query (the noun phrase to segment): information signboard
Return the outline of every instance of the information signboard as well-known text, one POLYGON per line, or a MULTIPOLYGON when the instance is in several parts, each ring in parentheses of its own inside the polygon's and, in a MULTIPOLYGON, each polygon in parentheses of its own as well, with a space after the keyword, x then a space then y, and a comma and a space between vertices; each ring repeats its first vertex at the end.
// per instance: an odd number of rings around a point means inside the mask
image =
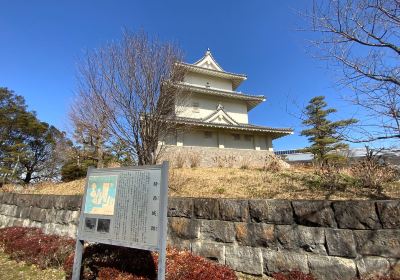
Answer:
POLYGON ((158 279, 165 279, 165 265, 166 251, 168 184, 168 161, 160 165, 123 168, 88 169, 85 191, 83 198, 79 224, 77 234, 77 239, 73 271, 73 280, 79 279, 82 259, 82 254, 84 242, 94 242, 141 249, 159 252, 158 279))

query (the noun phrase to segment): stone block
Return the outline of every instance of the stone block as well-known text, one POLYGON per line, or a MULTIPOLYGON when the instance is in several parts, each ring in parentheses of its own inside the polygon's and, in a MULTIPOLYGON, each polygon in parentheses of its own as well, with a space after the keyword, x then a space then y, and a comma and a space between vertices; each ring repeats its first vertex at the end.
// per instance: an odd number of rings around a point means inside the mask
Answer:
POLYGON ((168 208, 168 217, 181 217, 192 218, 193 214, 193 211, 194 203, 192 198, 169 197, 168 208))
POLYGON ((235 231, 233 222, 224 221, 208 220, 200 220, 200 239, 213 241, 218 242, 231 243, 235 241, 235 231))
POLYGON ((22 227, 23 225, 23 220, 21 219, 16 219, 18 218, 14 219, 12 226, 15 227, 22 227))
POLYGON ((245 246, 261 247, 272 248, 276 248, 276 242, 274 230, 275 226, 270 224, 257 223, 235 223, 235 233, 238 244, 245 246))
POLYGON ((3 193, 3 196, 2 203, 5 204, 11 205, 14 204, 14 198, 15 194, 13 193, 3 193))
POLYGON ((70 211, 70 215, 69 218, 70 218, 68 222, 74 225, 78 225, 79 224, 80 212, 81 211, 70 211))
POLYGON ((14 223, 14 221, 17 219, 13 217, 8 217, 8 218, 7 222, 5 226, 8 227, 12 227, 14 223))
POLYGON ((6 210, 8 206, 9 205, 4 204, 0 204, 0 215, 5 215, 6 210))
POLYGON ((168 234, 172 237, 176 237, 189 240, 198 238, 199 236, 199 222, 196 220, 178 217, 171 217, 169 218, 168 219, 168 234))
POLYGON ((332 280, 352 280, 356 278, 357 271, 355 262, 353 260, 349 259, 334 257, 323 256, 309 255, 308 258, 309 269, 311 274, 317 279, 332 280))
POLYGON ((82 196, 80 195, 66 195, 68 196, 64 196, 64 205, 63 209, 66 210, 75 211, 79 211, 82 205, 82 196))
POLYGON ((43 196, 39 196, 35 199, 40 200, 35 202, 38 203, 40 203, 40 208, 46 209, 50 209, 54 208, 55 200, 55 198, 58 196, 50 195, 41 195, 43 196))
POLYGON ((400 258, 400 229, 395 230, 389 229, 384 229, 380 230, 366 230, 354 231, 354 237, 356 241, 357 247, 357 252, 364 256, 377 256, 395 258, 400 258))
POLYGON ((249 200, 249 209, 250 213, 251 221, 256 222, 260 222, 276 224, 293 224, 293 210, 290 201, 280 200, 249 200))
POLYGON ((44 209, 47 207, 44 207, 43 202, 43 196, 47 196, 45 195, 44 195, 34 194, 36 195, 32 195, 31 204, 30 206, 44 209))
POLYGON ((46 210, 40 208, 34 207, 32 207, 30 212, 29 216, 32 221, 41 222, 46 220, 46 210))
POLYGON ((49 209, 45 209, 46 211, 45 222, 48 223, 56 223, 56 220, 57 210, 53 208, 49 209))
POLYGON ((306 254, 302 254, 285 251, 277 251, 265 249, 262 250, 263 256, 264 270, 264 274, 271 275, 274 273, 281 272, 300 271, 307 274, 309 273, 308 262, 308 258, 306 254))
POLYGON ((391 276, 395 279, 400 279, 400 259, 389 259, 389 261, 391 268, 391 276))
POLYGON ((33 206, 33 201, 34 195, 26 194, 19 194, 15 195, 15 203, 17 206, 24 207, 28 207, 33 206))
POLYGON ((260 248, 231 246, 225 246, 225 263, 234 270, 245 273, 255 275, 263 275, 263 263, 261 250, 260 248))
POLYGON ((219 206, 218 199, 206 198, 195 198, 194 201, 194 211, 195 217, 202 219, 206 219, 217 220, 219 219, 219 206))
POLYGON ((190 240, 187 240, 176 237, 173 237, 169 235, 167 237, 167 243, 168 245, 178 249, 181 250, 191 251, 191 244, 190 240))
POLYGON ((219 244, 203 242, 195 242, 193 243, 192 244, 192 252, 195 254, 206 258, 217 262, 223 264, 225 264, 225 246, 219 244))
POLYGON ((18 216, 17 215, 18 206, 14 205, 4 205, 4 210, 3 214, 7 216, 14 217, 18 216))
POLYGON ((249 212, 248 201, 246 200, 223 199, 222 199, 221 198, 219 202, 220 218, 223 220, 229 221, 244 222, 249 220, 249 212))
POLYGON ((363 257, 365 258, 358 259, 356 262, 357 267, 359 275, 361 278, 365 279, 371 276, 372 275, 378 275, 383 276, 387 275, 390 271, 390 264, 388 260, 384 258, 378 257, 363 257))
POLYGON ((335 215, 339 228, 352 229, 380 229, 381 225, 377 214, 374 201, 339 201, 333 203, 333 207, 335 212, 335 215))
POLYGON ((329 255, 334 256, 338 256, 351 258, 355 258, 357 254, 356 249, 356 243, 354 239, 352 230, 340 229, 325 229, 326 242, 329 255))
POLYGON ((309 226, 334 227, 336 227, 335 217, 333 211, 331 207, 331 201, 293 201, 292 203, 295 215, 295 219, 298 224, 309 226))
POLYGON ((60 236, 70 236, 75 234, 76 229, 75 227, 71 227, 67 225, 65 225, 55 224, 53 229, 53 233, 60 236))
POLYGON ((400 228, 400 200, 396 200, 398 201, 376 201, 379 217, 383 228, 400 228))
POLYGON ((60 195, 58 196, 54 196, 54 202, 53 206, 55 209, 68 210, 79 210, 81 206, 82 196, 78 195, 70 195, 72 196, 66 195, 60 195))
POLYGON ((1 228, 5 227, 8 222, 9 217, 4 215, 0 215, 0 228, 1 228))
POLYGON ((25 208, 20 208, 20 210, 18 214, 18 217, 24 219, 26 219, 30 217, 30 212, 32 208, 33 207, 23 207, 25 208))
POLYGON ((68 224, 70 219, 70 211, 64 210, 59 210, 56 212, 55 221, 58 224, 68 224))
POLYGON ((325 249, 325 236, 324 229, 315 227, 309 227, 294 225, 277 225, 275 228, 278 247, 289 250, 300 251, 313 252, 311 253, 326 255, 327 253, 325 249))

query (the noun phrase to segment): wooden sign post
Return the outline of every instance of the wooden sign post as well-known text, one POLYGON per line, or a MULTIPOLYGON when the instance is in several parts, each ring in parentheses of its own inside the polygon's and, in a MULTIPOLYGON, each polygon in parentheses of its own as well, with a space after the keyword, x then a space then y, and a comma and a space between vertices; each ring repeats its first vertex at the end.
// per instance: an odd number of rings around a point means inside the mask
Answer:
POLYGON ((78 280, 80 276, 83 249, 85 241, 128 247, 158 252, 158 280, 165 280, 165 275, 167 227, 168 179, 168 161, 160 165, 122 168, 88 169, 85 191, 83 198, 79 224, 78 228, 72 279, 78 280))

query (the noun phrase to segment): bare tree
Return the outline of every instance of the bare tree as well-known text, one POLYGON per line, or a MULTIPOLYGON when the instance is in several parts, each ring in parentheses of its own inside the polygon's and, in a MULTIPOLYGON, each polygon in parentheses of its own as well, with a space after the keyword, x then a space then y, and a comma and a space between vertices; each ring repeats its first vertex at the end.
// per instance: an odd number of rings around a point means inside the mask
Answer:
POLYGON ((327 59, 340 70, 339 84, 350 87, 355 94, 350 98, 355 104, 361 106, 368 114, 370 121, 359 127, 364 136, 362 140, 347 139, 354 142, 371 141, 382 139, 400 138, 400 106, 399 102, 400 86, 400 67, 399 63, 400 53, 400 0, 314 0, 312 12, 304 14, 309 20, 312 30, 319 34, 312 42, 321 58, 327 59))
POLYGON ((125 32, 121 41, 115 42, 89 53, 81 66, 81 82, 90 94, 86 95, 88 99, 88 105, 96 106, 102 113, 96 115, 102 115, 113 138, 129 150, 140 165, 155 163, 162 149, 159 144, 170 134, 175 132, 176 127, 175 116, 175 105, 181 100, 179 91, 173 86, 177 82, 182 81, 185 71, 178 65, 181 58, 181 52, 175 45, 150 38, 143 32, 137 34, 125 32))
POLYGON ((98 79, 93 71, 81 66, 79 74, 79 86, 74 100, 71 106, 69 116, 74 128, 74 138, 85 147, 89 147, 93 151, 86 152, 85 156, 95 161, 98 168, 103 168, 104 166, 105 146, 110 137, 110 132, 108 126, 109 119, 107 114, 104 114, 104 109, 100 100, 96 98, 97 94, 104 94, 104 90, 101 79, 98 79))

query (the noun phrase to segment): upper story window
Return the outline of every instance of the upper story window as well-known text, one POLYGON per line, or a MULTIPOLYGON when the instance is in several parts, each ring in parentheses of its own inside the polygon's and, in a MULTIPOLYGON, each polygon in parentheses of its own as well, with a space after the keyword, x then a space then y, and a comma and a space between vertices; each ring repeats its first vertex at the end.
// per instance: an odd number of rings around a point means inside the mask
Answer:
POLYGON ((204 133, 204 137, 207 139, 212 138, 212 132, 208 131, 205 131, 204 133))
POLYGON ((198 113, 200 112, 199 103, 200 102, 193 102, 192 107, 193 114, 194 113, 198 113))
POLYGON ((232 134, 233 138, 235 141, 239 141, 240 139, 240 134, 232 134))

